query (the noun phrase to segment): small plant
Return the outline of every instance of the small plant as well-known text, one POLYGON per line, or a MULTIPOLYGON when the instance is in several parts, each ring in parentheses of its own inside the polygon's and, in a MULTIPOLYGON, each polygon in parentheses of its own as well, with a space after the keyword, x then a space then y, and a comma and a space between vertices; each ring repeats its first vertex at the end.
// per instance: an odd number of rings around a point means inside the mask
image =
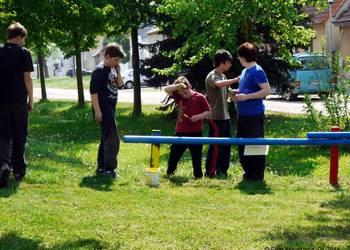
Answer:
POLYGON ((326 113, 316 110, 309 95, 306 95, 305 102, 306 106, 304 110, 309 121, 313 124, 314 128, 320 131, 328 130, 330 126, 339 126, 343 130, 350 130, 350 80, 345 77, 346 73, 349 69, 349 64, 350 60, 349 57, 346 61, 345 66, 342 70, 339 64, 339 53, 335 53, 333 60, 332 70, 333 76, 332 85, 328 95, 321 95, 321 100, 323 101, 323 105, 326 111, 326 113))

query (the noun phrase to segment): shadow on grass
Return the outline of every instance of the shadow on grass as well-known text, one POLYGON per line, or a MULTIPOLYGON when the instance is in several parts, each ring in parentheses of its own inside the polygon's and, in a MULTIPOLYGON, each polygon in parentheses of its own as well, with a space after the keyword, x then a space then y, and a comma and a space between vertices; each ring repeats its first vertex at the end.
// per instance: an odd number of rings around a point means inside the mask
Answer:
POLYGON ((235 189, 239 189, 241 192, 249 195, 264 194, 270 194, 272 193, 271 188, 264 182, 266 181, 249 181, 243 180, 235 186, 235 189))
POLYGON ((183 186, 184 184, 189 182, 190 178, 186 176, 173 176, 168 178, 171 183, 175 186, 183 186))
POLYGON ((19 181, 15 181, 11 179, 10 178, 8 186, 0 189, 0 198, 8 198, 12 195, 17 193, 17 190, 20 183, 19 181))
POLYGON ((107 192, 112 190, 111 187, 114 183, 115 179, 111 178, 113 177, 105 176, 100 176, 94 175, 96 176, 88 176, 83 178, 79 186, 81 187, 85 187, 93 189, 100 191, 104 191, 107 192))
MULTIPOLYGON (((75 103, 71 102, 46 102, 37 104, 35 112, 31 115, 30 142, 31 147, 30 156, 35 157, 40 154, 44 158, 48 158, 58 162, 71 163, 75 165, 83 166, 84 164, 79 154, 85 150, 87 144, 98 144, 100 133, 99 125, 93 121, 90 104, 82 108, 77 107, 75 103), (68 148, 71 154, 66 153, 68 148)), ((311 174, 315 169, 319 167, 320 160, 320 156, 324 156, 328 157, 328 149, 320 147, 282 146, 272 146, 267 160, 268 164, 267 169, 275 174, 283 176, 289 175, 306 176, 311 174)), ((171 119, 163 113, 156 111, 153 112, 153 107, 148 109, 146 114, 136 117, 131 115, 131 106, 122 104, 117 107, 117 120, 119 131, 122 136, 126 134, 139 135, 150 135, 153 129, 162 129, 162 135, 173 135, 176 119, 171 119)), ((279 137, 292 137, 305 138, 307 131, 312 131, 312 127, 305 117, 292 115, 268 114, 266 117, 266 137, 278 138, 279 137)), ((161 162, 167 161, 169 149, 167 145, 161 147, 162 152, 168 152, 161 155, 161 162)), ((187 162, 191 160, 186 153, 181 161, 187 162)), ((235 146, 232 146, 232 154, 236 155, 237 151, 235 146)), ((203 156, 206 155, 204 149, 203 156)))
POLYGON ((267 236, 268 240, 278 241, 279 243, 270 249, 350 249, 349 239, 350 231, 350 197, 346 194, 343 193, 335 200, 320 203, 320 208, 316 214, 307 214, 305 217, 306 223, 302 226, 296 226, 293 228, 280 229, 275 232, 270 232, 267 236), (334 244, 340 245, 336 247, 334 244))
POLYGON ((15 232, 9 232, 9 233, 2 235, 0 239, 0 250, 16 249, 19 250, 34 250, 41 249, 46 250, 69 249, 104 249, 103 245, 100 241, 93 239, 81 239, 74 241, 69 241, 62 244, 57 244, 52 247, 44 247, 41 245, 43 241, 35 239, 27 238, 20 236, 15 232))

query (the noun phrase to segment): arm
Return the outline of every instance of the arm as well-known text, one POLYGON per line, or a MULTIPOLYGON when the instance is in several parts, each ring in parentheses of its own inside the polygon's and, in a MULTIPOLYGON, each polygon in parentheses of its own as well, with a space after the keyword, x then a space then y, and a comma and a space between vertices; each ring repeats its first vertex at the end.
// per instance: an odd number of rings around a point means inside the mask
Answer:
POLYGON ((102 120, 102 115, 99 104, 98 98, 98 94, 96 92, 95 94, 91 94, 91 98, 93 109, 94 109, 95 117, 96 122, 101 122, 102 120))
POLYGON ((32 79, 30 73, 31 72, 24 72, 24 75, 25 87, 27 91, 28 97, 28 108, 30 112, 34 110, 33 93, 33 86, 32 79))
POLYGON ((115 69, 117 73, 117 86, 118 88, 122 88, 124 84, 124 82, 123 82, 120 69, 120 65, 118 64, 115 68, 115 69))
POLYGON ((197 122, 199 120, 203 120, 210 116, 211 115, 211 111, 205 111, 199 114, 195 115, 194 114, 191 118, 190 116, 190 121, 193 122, 197 122))
POLYGON ((173 92, 181 89, 186 89, 186 85, 181 83, 180 84, 170 85, 166 86, 164 89, 164 90, 167 94, 171 96, 173 92))
POLYGON ((217 87, 222 88, 229 86, 232 84, 239 82, 240 78, 240 76, 237 77, 232 79, 217 81, 215 84, 217 87))
POLYGON ((263 84, 259 84, 259 86, 261 89, 261 90, 254 93, 246 94, 237 94, 234 98, 235 101, 245 101, 251 99, 260 99, 265 97, 271 94, 271 89, 269 83, 261 83, 263 84))

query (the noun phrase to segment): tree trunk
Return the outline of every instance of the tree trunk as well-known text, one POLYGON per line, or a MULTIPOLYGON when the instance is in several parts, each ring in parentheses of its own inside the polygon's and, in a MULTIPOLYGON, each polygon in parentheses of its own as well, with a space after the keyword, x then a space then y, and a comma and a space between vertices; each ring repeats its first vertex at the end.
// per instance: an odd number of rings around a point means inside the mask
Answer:
POLYGON ((46 101, 47 100, 47 96, 45 83, 44 64, 44 60, 43 56, 39 55, 38 54, 39 71, 40 76, 41 92, 41 99, 42 101, 46 101))
POLYGON ((75 50, 76 52, 75 57, 76 55, 76 74, 78 93, 78 100, 79 106, 83 107, 85 103, 84 98, 84 92, 82 74, 82 69, 81 71, 82 66, 81 59, 81 55, 80 48, 77 46, 75 50))
POLYGON ((43 58, 43 63, 44 67, 45 77, 48 78, 50 77, 48 69, 47 62, 45 58, 43 58))
POLYGON ((139 55, 138 40, 137 27, 133 27, 131 31, 132 49, 132 64, 133 68, 134 86, 134 102, 133 113, 136 117, 137 116, 141 115, 142 112, 141 99, 140 76, 139 63, 139 55))
POLYGON ((253 40, 253 23, 251 22, 247 22, 245 26, 245 32, 244 34, 245 38, 245 42, 251 42, 252 44, 253 40))

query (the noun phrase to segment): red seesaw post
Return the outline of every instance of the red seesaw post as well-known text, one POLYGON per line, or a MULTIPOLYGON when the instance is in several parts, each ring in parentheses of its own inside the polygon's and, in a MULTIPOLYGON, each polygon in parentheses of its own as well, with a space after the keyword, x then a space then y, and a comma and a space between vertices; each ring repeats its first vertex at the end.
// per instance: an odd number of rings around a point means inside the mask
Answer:
MULTIPOLYGON (((339 159, 339 146, 335 145, 331 146, 330 147, 330 171, 329 180, 331 185, 334 186, 338 186, 338 177, 339 159)), ((340 132, 340 128, 337 126, 333 126, 331 129, 332 132, 340 132)))

